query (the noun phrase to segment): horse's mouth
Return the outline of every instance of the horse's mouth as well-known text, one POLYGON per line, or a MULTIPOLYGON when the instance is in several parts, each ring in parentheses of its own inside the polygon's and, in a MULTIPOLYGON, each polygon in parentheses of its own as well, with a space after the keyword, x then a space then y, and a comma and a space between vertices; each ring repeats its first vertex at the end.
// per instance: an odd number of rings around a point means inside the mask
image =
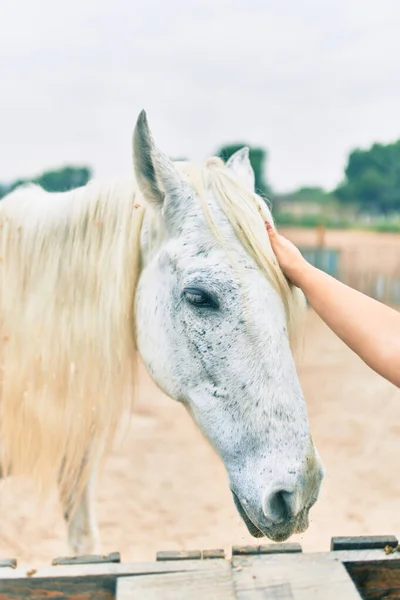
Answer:
POLYGON ((238 498, 234 492, 232 491, 234 502, 237 509, 248 530, 253 537, 258 538, 265 537, 265 534, 261 530, 257 528, 248 516, 238 498))
POLYGON ((262 530, 258 528, 250 518, 235 493, 232 491, 234 502, 236 507, 250 534, 256 538, 267 537, 275 542, 284 542, 292 535, 296 533, 302 533, 307 530, 309 522, 308 521, 308 517, 309 507, 306 507, 294 521, 290 521, 285 524, 277 526, 272 529, 267 527, 262 530))

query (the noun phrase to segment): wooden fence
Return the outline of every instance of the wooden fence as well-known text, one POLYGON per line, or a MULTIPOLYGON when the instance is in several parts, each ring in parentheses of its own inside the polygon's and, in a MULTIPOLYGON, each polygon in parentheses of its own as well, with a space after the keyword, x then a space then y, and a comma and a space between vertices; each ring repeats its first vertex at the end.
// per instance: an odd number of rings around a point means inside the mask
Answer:
POLYGON ((400 255, 394 250, 385 248, 370 250, 363 248, 356 248, 340 249, 320 247, 302 247, 300 249, 307 260, 312 264, 350 286, 376 299, 391 305, 400 305, 400 255))
POLYGON ((18 568, 15 559, 0 560, 0 600, 157 600, 369 600, 400 599, 400 557, 398 541, 394 536, 353 538, 333 538, 330 552, 303 553, 299 544, 269 544, 257 546, 233 546, 231 557, 226 558, 223 550, 212 550, 158 553, 156 563, 121 563, 119 554, 55 559, 52 566, 35 571, 18 568))

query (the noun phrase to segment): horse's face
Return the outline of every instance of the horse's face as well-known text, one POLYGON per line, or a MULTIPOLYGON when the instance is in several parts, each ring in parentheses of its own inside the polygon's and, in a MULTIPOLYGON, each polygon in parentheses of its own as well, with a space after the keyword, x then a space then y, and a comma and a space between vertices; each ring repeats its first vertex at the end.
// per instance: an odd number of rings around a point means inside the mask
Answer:
MULTIPOLYGON (((257 537, 265 535, 276 541, 287 539, 292 533, 304 531, 308 525, 308 511, 317 498, 322 477, 322 468, 311 439, 305 405, 288 340, 284 307, 280 297, 234 236, 212 197, 208 201, 219 227, 225 228, 235 260, 243 267, 239 278, 226 254, 215 242, 206 223, 199 199, 162 156, 154 151, 145 120, 140 118, 135 135, 135 154, 137 179, 147 199, 158 206, 158 239, 152 243, 147 218, 143 226, 142 241, 143 270, 139 281, 136 299, 137 342, 142 359, 155 382, 171 397, 182 402, 221 457, 227 470, 235 503, 250 532, 257 537)), ((246 153, 241 153, 231 160, 229 167, 252 186, 253 174, 246 153)))

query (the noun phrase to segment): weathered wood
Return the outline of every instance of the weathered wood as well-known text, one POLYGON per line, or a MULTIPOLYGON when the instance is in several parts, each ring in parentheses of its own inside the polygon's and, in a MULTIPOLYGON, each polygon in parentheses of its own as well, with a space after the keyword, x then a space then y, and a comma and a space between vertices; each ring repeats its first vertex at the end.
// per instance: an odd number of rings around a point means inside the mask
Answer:
POLYGON ((225 557, 225 551, 222 549, 211 549, 209 550, 203 550, 202 553, 202 558, 205 559, 224 559, 225 557))
POLYGON ((56 566, 61 565, 75 565, 92 564, 115 563, 120 563, 121 561, 120 552, 114 552, 107 555, 86 555, 71 557, 58 557, 52 560, 52 565, 56 566))
POLYGON ((387 598, 396 599, 400 599, 400 557, 391 561, 357 562, 346 562, 344 564, 348 572, 360 593, 365 600, 382 600, 387 598))
POLYGON ((209 561, 198 560, 184 561, 124 564, 110 563, 53 566, 45 569, 40 569, 30 578, 26 569, 15 569, 10 568, 0 571, 0 600, 40 600, 44 599, 71 600, 115 600, 115 591, 118 577, 131 576, 135 575, 149 577, 159 574, 174 573, 178 572, 184 574, 194 571, 200 574, 207 571, 207 577, 212 577, 212 573, 223 566, 229 566, 228 561, 213 560, 209 561))
POLYGON ((398 589, 386 589, 384 590, 373 590, 369 592, 367 596, 362 596, 363 600, 399 600, 400 596, 398 589))
POLYGON ((387 554, 384 549, 364 549, 362 550, 340 550, 324 553, 317 553, 316 556, 330 560, 340 561, 344 563, 379 561, 390 561, 397 560, 400 556, 397 552, 387 554))
POLYGON ((200 550, 196 550, 192 551, 179 551, 181 552, 173 551, 161 551, 156 554, 156 561, 166 561, 189 560, 198 560, 202 558, 202 554, 200 550))
POLYGON ((0 568, 6 567, 15 569, 17 566, 17 559, 13 558, 10 558, 6 559, 0 559, 0 568))
POLYGON ((254 545, 243 545, 245 546, 234 545, 232 548, 232 556, 238 556, 266 554, 298 553, 302 552, 302 548, 300 544, 294 543, 278 543, 274 544, 254 545))
MULTIPOLYGON (((122 576, 162 573, 191 570, 205 570, 216 567, 221 561, 187 560, 175 560, 173 561, 162 561, 142 563, 106 563, 94 564, 50 566, 38 569, 33 578, 59 577, 104 576, 110 575, 115 577, 122 576)), ((322 561, 352 563, 374 561, 390 562, 399 558, 400 554, 397 553, 386 555, 383 549, 374 549, 375 550, 340 551, 312 554, 305 553, 276 555, 277 559, 287 557, 316 557, 322 561)), ((0 581, 7 579, 25 579, 27 569, 19 567, 15 568, 6 568, 0 569, 0 581)))
POLYGON ((396 547, 398 544, 398 539, 392 535, 385 536, 365 536, 343 537, 333 537, 331 540, 331 551, 344 550, 380 549, 386 546, 396 547))
POLYGON ((354 584, 343 565, 339 561, 322 559, 317 555, 298 554, 264 555, 241 557, 234 557, 232 561, 233 567, 232 571, 237 600, 265 600, 269 599, 292 600, 360 600, 360 596, 354 584))
MULTIPOLYGON (((105 577, 110 576, 114 578, 122 576, 154 574, 199 570, 211 570, 215 568, 219 568, 219 564, 224 561, 212 560, 209 561, 197 560, 164 561, 145 563, 111 563, 72 565, 52 566, 39 569, 30 580, 41 578, 56 578, 101 577, 105 577)), ((17 568, 18 569, 5 568, 0 571, 0 582, 9 579, 26 579, 27 569, 17 568)))
POLYGON ((62 564, 35 571, 28 568, 12 568, 13 561, 7 561, 5 567, 0 570, 0 600, 38 600, 42 598, 62 600, 115 600, 115 591, 118 579, 130 579, 119 588, 123 598, 189 598, 215 598, 246 600, 332 600, 337 598, 341 600, 381 600, 385 599, 400 600, 400 552, 387 553, 382 549, 354 550, 339 550, 325 553, 303 554, 300 547, 289 545, 295 552, 275 552, 286 548, 286 544, 271 544, 256 547, 257 554, 234 554, 231 561, 221 560, 206 560, 207 556, 223 556, 223 550, 203 551, 198 559, 160 560, 156 562, 125 564, 111 562, 62 564), (231 587, 227 584, 231 577, 231 587))
POLYGON ((105 577, 100 577, 64 578, 49 577, 44 579, 28 578, 15 580, 11 579, 5 580, 0 579, 0 600, 71 600, 115 600, 115 593, 116 583, 115 578, 105 577))
POLYGON ((302 549, 301 545, 297 543, 282 543, 278 544, 267 544, 259 546, 259 554, 277 554, 290 553, 288 554, 297 553, 301 553, 302 549))
POLYGON ((236 600, 232 579, 229 561, 216 561, 220 568, 212 570, 179 572, 173 573, 119 578, 117 584, 116 600, 193 600, 236 600))

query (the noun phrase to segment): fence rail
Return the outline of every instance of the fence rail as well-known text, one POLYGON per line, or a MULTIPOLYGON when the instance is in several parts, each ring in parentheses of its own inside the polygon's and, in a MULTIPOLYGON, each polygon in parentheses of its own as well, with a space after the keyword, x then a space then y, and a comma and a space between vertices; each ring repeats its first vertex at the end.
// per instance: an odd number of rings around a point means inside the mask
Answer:
POLYGON ((52 598, 62 600, 297 600, 400 600, 400 557, 398 541, 393 535, 351 538, 332 538, 330 552, 303 554, 300 544, 269 544, 257 546, 233 546, 231 556, 227 559, 223 550, 198 550, 179 552, 160 552, 153 563, 121 563, 118 552, 105 556, 91 556, 55 559, 50 567, 36 571, 18 568, 14 559, 6 559, 0 562, 0 600, 38 600, 52 598))
POLYGON ((320 247, 300 247, 301 252, 310 263, 338 279, 344 283, 376 299, 391 305, 400 305, 400 254, 390 248, 370 250, 363 248, 340 249, 320 247))

